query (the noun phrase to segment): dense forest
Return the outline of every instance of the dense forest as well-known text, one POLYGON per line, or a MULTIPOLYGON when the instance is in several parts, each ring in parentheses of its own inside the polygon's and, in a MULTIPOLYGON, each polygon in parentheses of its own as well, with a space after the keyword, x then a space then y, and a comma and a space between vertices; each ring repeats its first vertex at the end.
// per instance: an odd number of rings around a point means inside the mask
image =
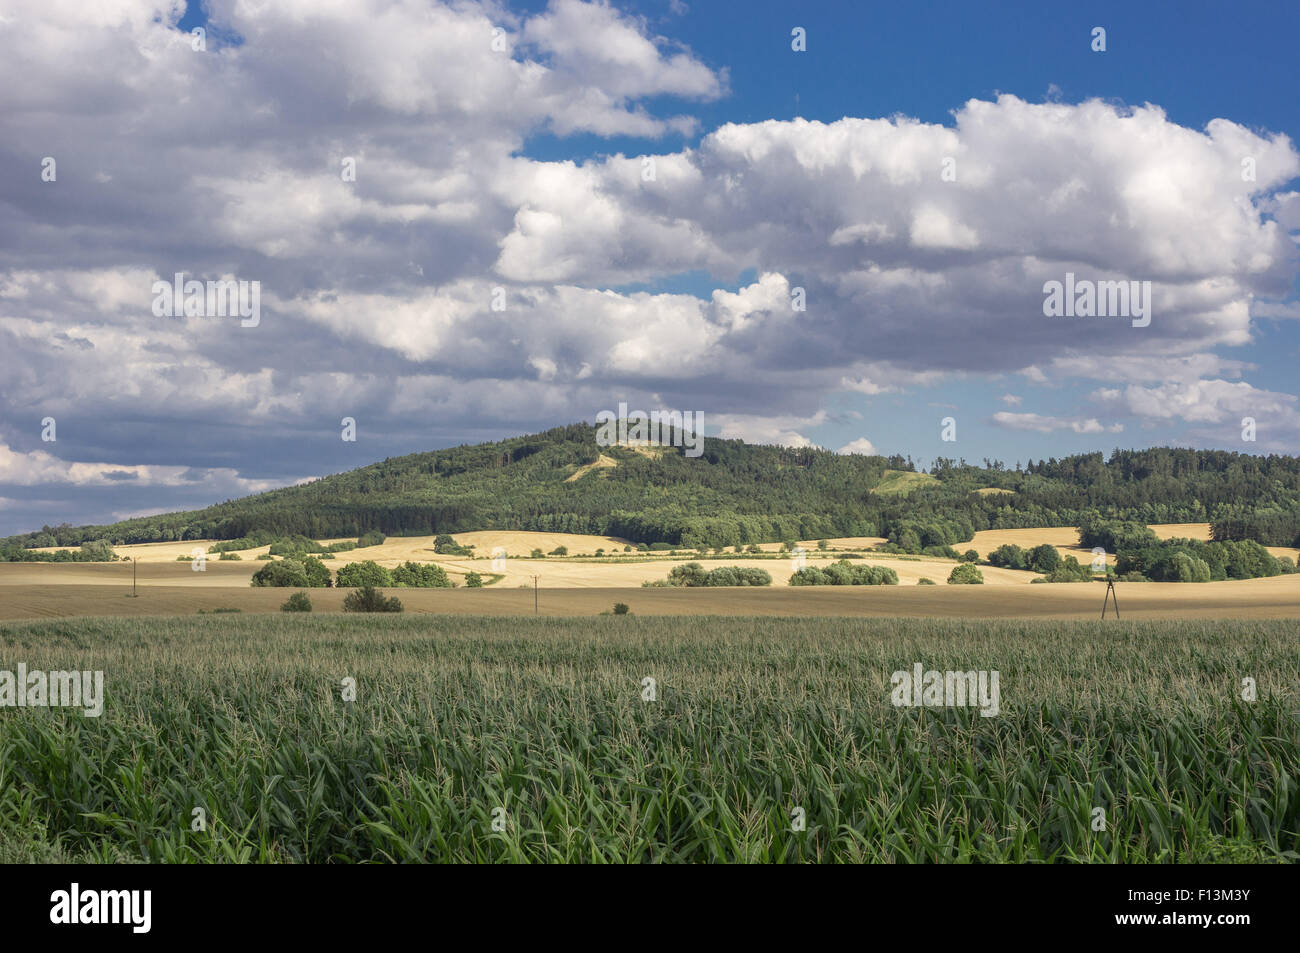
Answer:
POLYGON ((885 471, 914 470, 910 459, 837 454, 821 449, 750 445, 738 440, 707 438, 702 456, 693 459, 670 447, 658 458, 623 447, 597 447, 593 425, 575 424, 532 435, 392 458, 353 471, 192 511, 142 517, 106 526, 54 527, 0 541, 0 558, 17 558, 23 549, 106 540, 114 544, 200 539, 276 538, 297 535, 314 539, 354 537, 373 531, 394 535, 426 535, 492 529, 608 534, 635 540, 694 547, 845 536, 884 536, 907 551, 964 542, 980 529, 1080 525, 1104 519, 1137 523, 1211 522, 1215 540, 1254 539, 1268 545, 1294 545, 1300 533, 1300 458, 1167 448, 1078 455, 1008 467, 987 459, 981 467, 943 457, 933 463, 932 479, 912 481, 907 492, 885 492, 885 471), (618 463, 569 479, 603 453, 618 463))

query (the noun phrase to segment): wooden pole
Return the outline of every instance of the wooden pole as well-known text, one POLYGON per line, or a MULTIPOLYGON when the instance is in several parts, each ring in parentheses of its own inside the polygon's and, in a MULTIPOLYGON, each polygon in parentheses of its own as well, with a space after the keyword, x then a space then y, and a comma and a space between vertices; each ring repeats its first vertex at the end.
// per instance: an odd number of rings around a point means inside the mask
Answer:
POLYGON ((1114 580, 1107 577, 1107 589, 1103 601, 1103 605, 1102 620, 1106 618, 1107 604, 1108 600, 1113 600, 1117 621, 1120 617, 1117 598, 1114 586, 1114 580))

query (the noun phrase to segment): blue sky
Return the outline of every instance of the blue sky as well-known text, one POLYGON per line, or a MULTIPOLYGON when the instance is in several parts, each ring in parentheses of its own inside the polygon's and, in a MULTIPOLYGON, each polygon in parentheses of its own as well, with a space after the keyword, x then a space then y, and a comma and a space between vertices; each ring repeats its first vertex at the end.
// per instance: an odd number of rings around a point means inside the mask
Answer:
MULTIPOLYGON (((1031 101, 1101 98, 1132 105, 1156 103, 1178 124, 1198 130, 1217 116, 1300 140, 1296 37, 1300 35, 1300 7, 1287 3, 1150 2, 1050 3, 1016 0, 992 5, 952 2, 890 4, 828 3, 793 4, 758 0, 736 18, 727 4, 693 3, 687 15, 674 16, 665 2, 630 5, 708 62, 729 69, 732 96, 696 109, 704 125, 699 136, 681 138, 686 145, 722 123, 801 117, 831 122, 844 116, 887 116, 898 113, 950 126, 953 110, 966 100, 1010 93, 1031 101), (809 36, 807 55, 789 53, 791 26, 804 26, 809 36), (1105 53, 1091 50, 1092 29, 1100 25, 1108 31, 1105 53)), ((993 407, 1015 384, 1001 381, 971 381, 918 391, 925 399, 861 400, 847 394, 836 406, 866 416, 875 446, 925 461, 955 453, 939 439, 935 405, 993 407)), ((997 458, 1010 462, 1120 447, 1196 443, 1164 429, 1135 429, 1120 435, 1016 434, 977 416, 961 428, 961 443, 975 442, 968 459, 997 458)), ((1262 389, 1294 391, 1294 367, 1300 355, 1300 329, 1294 321, 1259 320, 1254 342, 1232 349, 1231 356, 1257 366, 1250 379, 1262 389)), ((542 135, 531 139, 525 152, 540 159, 580 161, 601 153, 638 154, 658 148, 652 141, 542 135)), ((1087 386, 1040 388, 1035 405, 1042 413, 1069 415, 1087 386)), ((837 447, 853 438, 854 423, 810 428, 806 434, 820 444, 837 447)), ((701 294, 720 283, 697 272, 655 286, 701 294)))
POLYGON ((789 4, 656 3, 363 0, 335 9, 300 0, 256 8, 231 0, 179 12, 136 0, 91 13, 60 1, 18 0, 21 14, 0 37, 0 81, 10 93, 0 121, 0 339, 0 533, 205 505, 404 453, 546 429, 619 406, 700 411, 710 434, 839 450, 1018 461, 1094 450, 1167 444, 1300 453, 1296 365, 1300 163, 1294 4, 789 4), (1042 285, 1069 272, 1094 280, 1152 281, 1155 313, 1145 329, 1121 319, 1047 319, 1042 285), (218 315, 159 318, 151 309, 153 281, 181 272, 195 279, 257 282, 262 316, 254 328, 218 315), (357 441, 339 440, 342 417, 357 419, 357 441), (1257 162, 1257 181, 1243 185, 1238 163, 1257 162), (956 419, 956 442, 939 440, 946 416, 956 419), (1091 50, 1093 27, 1106 29, 1106 52, 1091 50), (791 50, 792 28, 806 30, 806 52, 791 50), (1242 440, 1242 418, 1257 420, 1257 440, 1242 440), (807 311, 789 307, 801 287, 807 311))

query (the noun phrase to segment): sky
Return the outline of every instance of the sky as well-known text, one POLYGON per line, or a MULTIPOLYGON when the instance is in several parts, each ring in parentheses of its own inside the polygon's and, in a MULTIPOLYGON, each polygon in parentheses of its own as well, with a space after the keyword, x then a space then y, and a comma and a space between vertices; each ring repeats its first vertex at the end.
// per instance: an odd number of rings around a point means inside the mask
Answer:
POLYGON ((194 508, 409 453, 545 430, 619 408, 699 412, 709 435, 851 452, 1018 462, 1110 449, 1169 445, 1300 454, 1300 293, 1300 63, 1295 3, 971 3, 435 2, 427 0, 212 0, 204 5, 140 0, 8 0, 0 15, 0 535, 194 508), (242 281, 248 314, 160 304, 160 284, 242 281), (1051 281, 1133 293, 1120 314, 1049 314, 1051 281))

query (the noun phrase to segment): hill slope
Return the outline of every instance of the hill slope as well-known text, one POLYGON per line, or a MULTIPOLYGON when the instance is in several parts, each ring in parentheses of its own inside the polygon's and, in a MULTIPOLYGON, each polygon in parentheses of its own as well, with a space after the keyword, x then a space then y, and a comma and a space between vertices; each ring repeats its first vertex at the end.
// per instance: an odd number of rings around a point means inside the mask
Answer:
POLYGON ((501 441, 402 456, 318 480, 192 511, 142 517, 107 526, 59 527, 0 541, 0 553, 33 546, 72 546, 96 538, 125 543, 300 534, 317 539, 355 536, 373 529, 390 535, 448 533, 493 529, 594 534, 694 546, 853 536, 885 536, 933 547, 966 541, 979 530, 1078 525, 1089 514, 1148 523, 1214 522, 1216 538, 1255 538, 1269 545, 1292 546, 1300 529, 1300 459, 1166 448, 1080 455, 1010 470, 995 462, 978 467, 947 459, 937 460, 930 475, 918 474, 904 459, 836 454, 815 448, 782 448, 707 437, 702 457, 688 458, 676 447, 651 455, 634 448, 597 446, 593 425, 577 424, 501 441), (979 493, 990 488, 1015 492, 979 493))

